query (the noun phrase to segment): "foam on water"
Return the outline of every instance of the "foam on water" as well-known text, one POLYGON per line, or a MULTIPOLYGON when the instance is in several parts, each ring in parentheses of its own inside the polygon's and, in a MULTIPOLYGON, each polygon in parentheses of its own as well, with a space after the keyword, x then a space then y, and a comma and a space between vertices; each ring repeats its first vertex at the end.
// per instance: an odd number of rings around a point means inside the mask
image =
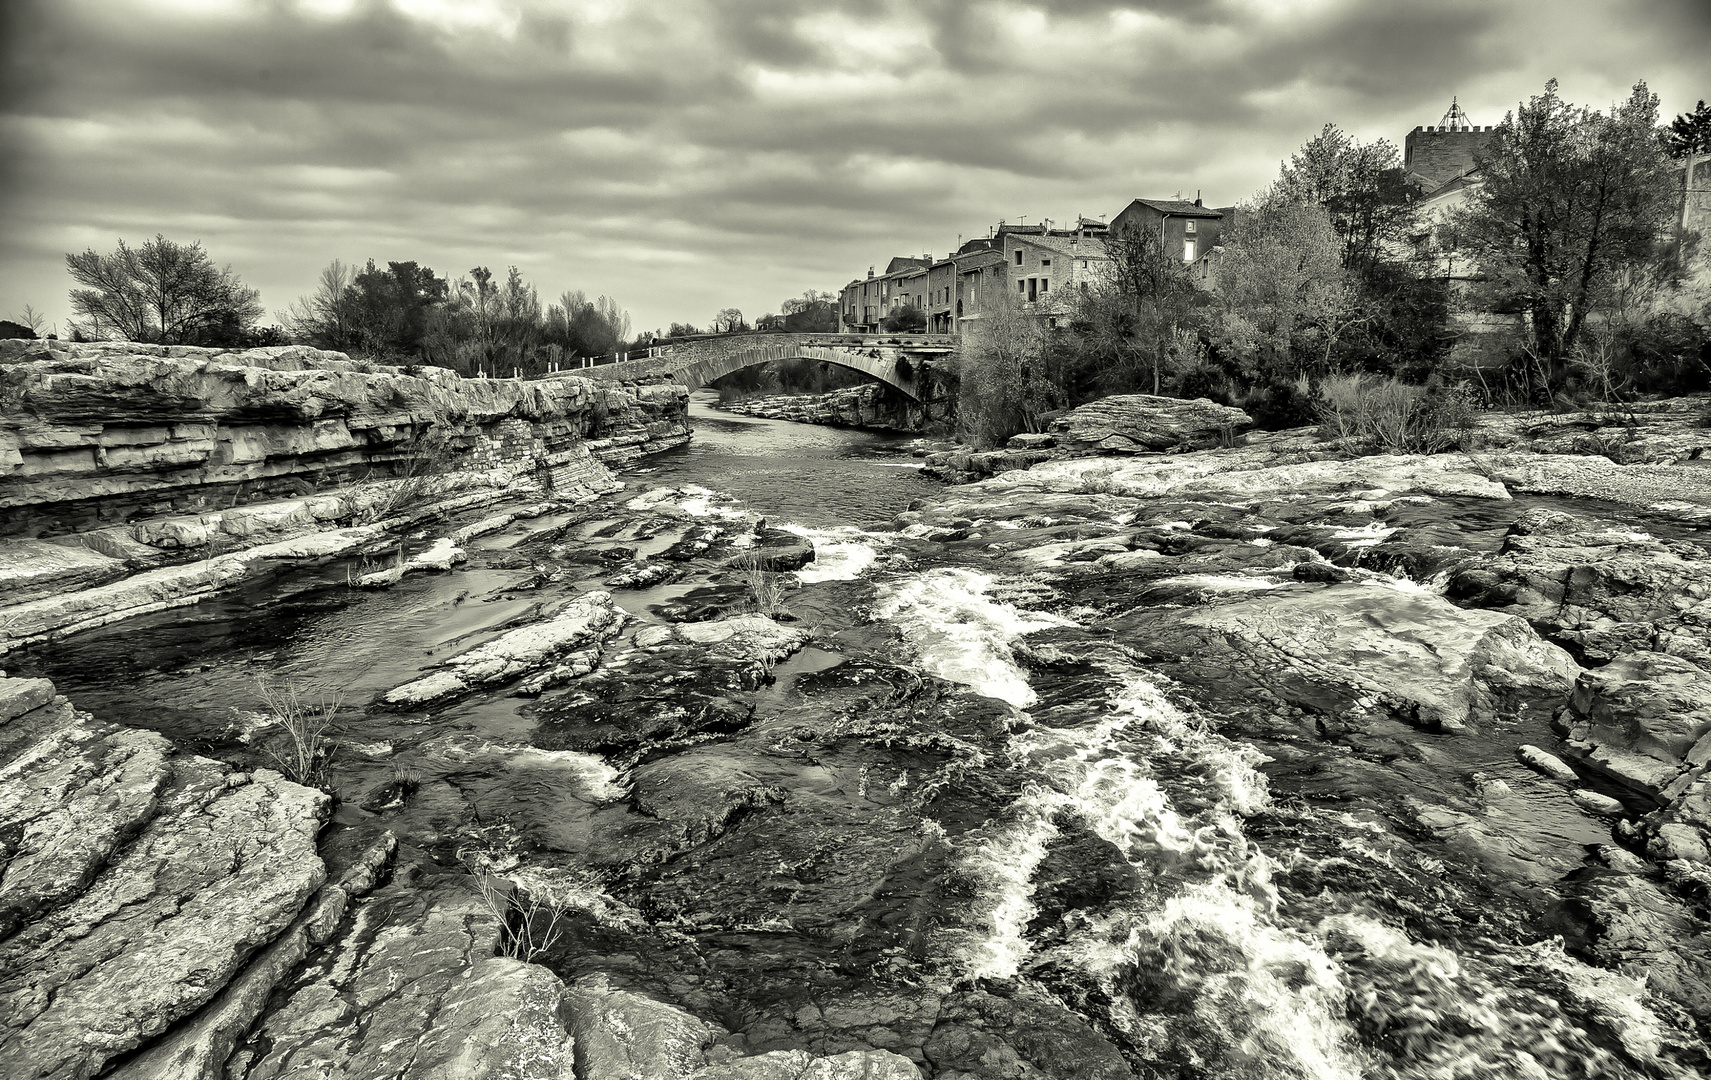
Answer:
POLYGON ((802 583, 855 580, 873 564, 886 538, 881 534, 874 534, 849 526, 816 529, 792 524, 780 526, 785 530, 810 540, 815 550, 815 560, 794 573, 802 583))
POLYGON ((930 673, 1023 708, 1035 701, 1035 695, 1012 654, 1011 643, 1026 634, 1056 626, 1073 625, 1069 620, 1040 612, 1024 612, 1012 605, 988 596, 999 584, 991 575, 960 568, 938 568, 887 586, 875 608, 875 618, 892 620, 916 650, 919 663, 930 673))
POLYGON ((1297 933, 1277 918, 1278 899, 1268 859, 1245 839, 1240 820, 1269 806, 1268 788, 1256 766, 1267 759, 1253 748, 1224 739, 1177 708, 1144 674, 1128 672, 1098 721, 1080 728, 1033 727, 1011 740, 1017 765, 1040 780, 1017 802, 1011 823, 973 848, 962 867, 984 886, 977 907, 981 936, 961 944, 956 956, 970 977, 1004 978, 1019 975, 1033 950, 1025 931, 1036 912, 1033 876, 1059 831, 1054 819, 1067 812, 1112 844, 1148 878, 1171 868, 1191 878, 1155 912, 1127 912, 1088 921, 1075 930, 1065 952, 1119 1003, 1112 1018, 1121 1024, 1126 1013, 1139 1029, 1140 999, 1131 1001, 1126 989, 1145 979, 1166 980, 1174 993, 1192 995, 1194 1013, 1220 1032, 1225 1067, 1208 1075, 1292 1076, 1320 1080, 1356 1080, 1364 1062, 1342 1013, 1347 992, 1336 965, 1314 937, 1297 933), (1207 781, 1214 803, 1191 817, 1181 815, 1153 770, 1155 760, 1182 760, 1207 781))

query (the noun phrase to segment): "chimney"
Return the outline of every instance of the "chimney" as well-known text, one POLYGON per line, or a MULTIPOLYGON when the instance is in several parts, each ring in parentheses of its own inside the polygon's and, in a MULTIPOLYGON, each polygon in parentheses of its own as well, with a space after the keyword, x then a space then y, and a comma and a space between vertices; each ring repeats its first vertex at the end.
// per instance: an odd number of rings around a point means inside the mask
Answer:
POLYGON ((1201 193, 1199 189, 1197 189, 1196 197, 1193 204, 1197 207, 1202 207, 1202 202, 1201 193))
POLYGON ((867 272, 867 277, 871 280, 875 274, 875 267, 870 265, 867 272))

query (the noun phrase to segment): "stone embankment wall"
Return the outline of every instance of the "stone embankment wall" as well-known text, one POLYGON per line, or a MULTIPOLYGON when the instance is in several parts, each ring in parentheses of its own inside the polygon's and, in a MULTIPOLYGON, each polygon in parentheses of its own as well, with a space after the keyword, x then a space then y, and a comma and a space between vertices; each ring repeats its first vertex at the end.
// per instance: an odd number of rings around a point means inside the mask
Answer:
POLYGON ((543 473, 568 483, 587 476, 589 454, 610 463, 678 444, 687 439, 684 391, 670 386, 636 387, 571 378, 547 381, 467 380, 439 367, 400 368, 354 362, 344 355, 293 346, 237 352, 123 343, 0 342, 0 536, 43 536, 79 532, 145 517, 295 497, 416 468, 429 443, 455 468, 543 473))

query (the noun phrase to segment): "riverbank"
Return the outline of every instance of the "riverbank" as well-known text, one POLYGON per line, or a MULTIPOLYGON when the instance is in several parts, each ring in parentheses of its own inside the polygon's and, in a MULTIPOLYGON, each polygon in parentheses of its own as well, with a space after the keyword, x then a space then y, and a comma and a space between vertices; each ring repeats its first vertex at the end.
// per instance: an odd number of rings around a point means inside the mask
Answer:
POLYGON ((627 387, 571 378, 544 381, 466 380, 445 369, 388 367, 298 346, 238 351, 136 344, 7 341, 0 358, 0 651, 167 607, 195 603, 256 576, 351 555, 403 554, 396 535, 424 522, 510 498, 581 500, 621 488, 605 467, 686 443, 686 394, 681 387, 627 387))
MULTIPOLYGON (((268 846, 298 853, 255 931, 208 963, 210 989, 124 1020, 75 1017, 119 1050, 26 1020, 21 1038, 133 1072, 190 1038, 214 1072, 256 1078, 323 1061, 350 1076, 396 1075, 402 1046, 425 1074, 453 1044, 530 1076, 687 1076, 1168 1077, 1521 1075, 1694 1076, 1711 1067, 1711 936, 1705 923, 1703 705, 1706 471, 1696 464, 1522 455, 1501 475, 1462 453, 1330 460, 1256 443, 1190 453, 1076 458, 935 491, 888 520, 859 515, 900 461, 833 473, 841 452, 796 457, 804 490, 849 485, 847 518, 794 527, 756 485, 738 501, 689 479, 699 459, 735 478, 791 464, 783 429, 742 419, 721 456, 660 458, 625 491, 468 531, 510 504, 453 517, 420 543, 463 536, 464 561, 366 592, 334 560, 256 594, 160 613, 17 652, 10 684, 45 676, 105 721, 259 781, 290 822, 268 846), (333 699, 336 808, 263 775, 280 727, 251 689, 256 679, 291 682, 307 700, 333 699), (307 899, 367 866, 344 884, 342 917, 307 899), (1629 493, 1626 502, 1526 490, 1556 487, 1629 493), (740 453, 757 428, 777 462, 740 453), (487 908, 483 882, 521 901, 487 908), (506 1034, 475 1020, 516 1017, 506 1034)), ((99 896, 135 892, 105 856, 91 879, 40 901, 23 920, 36 957, 65 951, 99 896)), ((77 777, 116 774, 109 751, 77 777)))

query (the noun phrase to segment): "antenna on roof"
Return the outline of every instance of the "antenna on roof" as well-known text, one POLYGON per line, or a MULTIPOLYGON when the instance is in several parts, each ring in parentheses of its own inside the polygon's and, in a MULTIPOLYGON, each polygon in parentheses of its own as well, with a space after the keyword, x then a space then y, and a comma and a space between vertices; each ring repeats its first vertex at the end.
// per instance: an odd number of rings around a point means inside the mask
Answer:
POLYGON ((1440 128, 1446 128, 1452 130, 1460 130, 1471 127, 1471 121, 1467 114, 1460 107, 1457 99, 1453 94, 1451 107, 1444 115, 1440 122, 1440 128))

